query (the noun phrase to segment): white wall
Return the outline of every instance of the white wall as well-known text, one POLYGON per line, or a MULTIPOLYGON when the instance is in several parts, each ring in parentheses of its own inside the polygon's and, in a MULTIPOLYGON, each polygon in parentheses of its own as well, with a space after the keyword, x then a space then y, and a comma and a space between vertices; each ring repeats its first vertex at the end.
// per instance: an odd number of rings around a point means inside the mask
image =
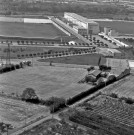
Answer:
POLYGON ((18 18, 6 17, 0 17, 0 22, 24 22, 24 18, 18 18))
POLYGON ((24 23, 52 23, 52 21, 48 19, 34 19, 28 18, 24 18, 24 23))
POLYGON ((0 17, 0 22, 16 22, 29 23, 52 23, 52 21, 48 19, 41 19, 27 18, 20 18, 6 17, 0 17))

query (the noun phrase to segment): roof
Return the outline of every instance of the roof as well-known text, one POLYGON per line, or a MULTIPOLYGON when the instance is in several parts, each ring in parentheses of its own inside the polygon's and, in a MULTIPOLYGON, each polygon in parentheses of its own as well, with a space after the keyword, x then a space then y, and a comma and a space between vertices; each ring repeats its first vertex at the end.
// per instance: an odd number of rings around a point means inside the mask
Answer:
POLYGON ((99 70, 95 70, 91 73, 89 74, 92 75, 96 77, 102 72, 99 70))
POLYGON ((87 30, 85 28, 81 26, 76 25, 72 27, 74 27, 75 28, 80 29, 84 29, 87 30))
POLYGON ((116 75, 120 75, 124 70, 125 72, 125 69, 129 69, 129 64, 128 60, 124 59, 119 59, 107 58, 107 60, 106 65, 112 67, 111 73, 116 75))
POLYGON ((98 23, 88 19, 84 17, 74 13, 65 12, 65 14, 66 14, 76 19, 86 23, 98 24, 98 23))

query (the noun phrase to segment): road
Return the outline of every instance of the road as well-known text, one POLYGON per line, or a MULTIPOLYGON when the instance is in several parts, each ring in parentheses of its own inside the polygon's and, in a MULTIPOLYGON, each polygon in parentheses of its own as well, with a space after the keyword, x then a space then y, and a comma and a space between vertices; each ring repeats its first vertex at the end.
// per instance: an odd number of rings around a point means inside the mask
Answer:
POLYGON ((20 129, 13 133, 9 133, 9 135, 18 135, 24 132, 25 131, 29 130, 38 125, 47 120, 52 118, 52 115, 49 115, 45 117, 29 125, 25 127, 20 129))

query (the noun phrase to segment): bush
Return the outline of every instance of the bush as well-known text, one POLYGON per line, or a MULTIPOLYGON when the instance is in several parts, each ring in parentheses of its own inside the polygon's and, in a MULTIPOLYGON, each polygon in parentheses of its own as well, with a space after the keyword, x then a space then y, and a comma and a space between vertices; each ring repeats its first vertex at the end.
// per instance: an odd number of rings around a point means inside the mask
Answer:
POLYGON ((134 102, 134 100, 130 98, 127 98, 126 101, 126 103, 131 104, 133 104, 134 102))
POLYGON ((52 97, 47 100, 40 100, 40 104, 45 105, 50 107, 50 112, 53 113, 67 106, 65 104, 66 100, 64 98, 52 97))
POLYGON ((16 69, 19 69, 20 67, 19 63, 18 65, 17 63, 15 66, 16 69))
POLYGON ((3 67, 2 69, 3 73, 11 71, 10 67, 3 67))
POLYGON ((88 68, 87 69, 88 72, 95 69, 95 68, 96 67, 92 66, 88 68))
POLYGON ((101 71, 105 70, 103 71, 107 70, 111 70, 111 67, 109 66, 104 65, 100 65, 99 68, 101 71))
POLYGON ((118 98, 118 95, 114 93, 113 92, 110 96, 113 98, 118 98))
POLYGON ((125 97, 121 97, 120 100, 124 100, 127 104, 133 104, 134 102, 134 100, 128 97, 129 98, 125 97))
POLYGON ((10 67, 11 72, 13 70, 15 70, 15 65, 12 64, 10 67))

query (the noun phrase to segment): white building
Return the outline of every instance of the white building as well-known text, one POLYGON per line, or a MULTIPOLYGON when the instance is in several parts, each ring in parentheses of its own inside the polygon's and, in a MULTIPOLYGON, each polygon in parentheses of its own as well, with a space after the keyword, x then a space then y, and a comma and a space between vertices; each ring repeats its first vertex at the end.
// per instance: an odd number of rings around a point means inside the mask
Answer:
POLYGON ((104 31, 105 35, 108 35, 109 31, 110 33, 111 27, 104 27, 104 31))
POLYGON ((118 36, 119 34, 120 33, 116 32, 116 30, 111 29, 113 28, 108 27, 104 27, 104 31, 105 35, 112 36, 118 36))
POLYGON ((100 32, 99 25, 98 23, 90 20, 77 14, 73 13, 71 13, 65 12, 64 14, 64 18, 65 18, 69 21, 73 22, 73 23, 78 25, 79 26, 80 26, 86 29, 87 31, 87 35, 94 34, 98 34, 100 32))

